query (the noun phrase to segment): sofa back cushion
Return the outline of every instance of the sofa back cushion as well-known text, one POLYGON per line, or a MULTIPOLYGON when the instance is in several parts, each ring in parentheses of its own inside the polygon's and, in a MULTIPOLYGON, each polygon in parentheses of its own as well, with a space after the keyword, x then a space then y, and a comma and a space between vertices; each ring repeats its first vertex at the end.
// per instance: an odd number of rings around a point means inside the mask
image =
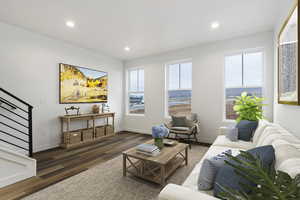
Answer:
POLYGON ((274 139, 280 137, 280 132, 279 132, 277 127, 271 126, 267 126, 264 130, 260 135, 257 140, 255 146, 258 147, 264 145, 271 145, 271 144, 273 140, 274 139))
POLYGON ((175 127, 185 127, 189 126, 187 124, 187 118, 184 116, 171 116, 172 120, 172 126, 175 127))
POLYGON ((266 127, 270 126, 272 124, 265 120, 260 120, 258 124, 258 126, 255 132, 254 133, 252 141, 253 141, 254 145, 256 145, 259 138, 264 131, 266 127))
POLYGON ((300 174, 300 151, 294 146, 283 139, 273 140, 272 145, 275 150, 275 159, 276 157, 275 165, 275 169, 278 170, 283 171, 287 173, 292 177, 294 177, 298 174, 300 174))

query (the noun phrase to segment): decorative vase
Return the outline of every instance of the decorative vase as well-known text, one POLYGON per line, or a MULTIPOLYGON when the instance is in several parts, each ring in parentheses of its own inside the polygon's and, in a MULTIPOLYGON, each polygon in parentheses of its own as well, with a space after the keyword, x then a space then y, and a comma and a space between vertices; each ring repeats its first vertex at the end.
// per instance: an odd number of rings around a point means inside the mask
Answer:
POLYGON ((98 105, 93 105, 92 108, 92 113, 94 114, 98 114, 100 111, 100 109, 98 105))
POLYGON ((155 146, 157 146, 160 150, 164 147, 163 138, 154 138, 154 142, 155 146))

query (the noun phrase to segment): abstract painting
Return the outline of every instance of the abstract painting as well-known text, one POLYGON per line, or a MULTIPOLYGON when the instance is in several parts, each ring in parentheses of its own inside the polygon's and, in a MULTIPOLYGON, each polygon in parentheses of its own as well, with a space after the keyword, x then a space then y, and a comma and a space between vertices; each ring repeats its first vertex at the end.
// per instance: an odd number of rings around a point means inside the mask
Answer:
POLYGON ((298 5, 296 5, 290 14, 288 18, 284 24, 279 34, 278 42, 278 101, 280 104, 284 104, 299 105, 300 101, 299 100, 299 71, 298 62, 299 52, 298 39, 299 35, 298 20, 298 5))
POLYGON ((59 63, 60 79, 60 104, 81 103, 107 103, 108 92, 107 87, 108 80, 108 76, 107 72, 100 71, 82 67, 67 64, 59 63))

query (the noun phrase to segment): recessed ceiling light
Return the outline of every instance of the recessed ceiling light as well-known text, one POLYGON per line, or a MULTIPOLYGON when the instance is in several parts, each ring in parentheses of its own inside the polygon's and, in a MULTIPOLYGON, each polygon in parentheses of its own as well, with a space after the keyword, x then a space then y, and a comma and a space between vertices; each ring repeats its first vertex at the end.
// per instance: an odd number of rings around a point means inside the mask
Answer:
POLYGON ((125 51, 130 51, 130 47, 127 46, 125 47, 124 48, 125 51))
POLYGON ((219 28, 220 25, 219 22, 216 21, 211 23, 211 27, 212 29, 216 29, 219 28))
POLYGON ((74 28, 75 26, 75 22, 73 21, 66 21, 66 26, 71 27, 69 28, 74 28))

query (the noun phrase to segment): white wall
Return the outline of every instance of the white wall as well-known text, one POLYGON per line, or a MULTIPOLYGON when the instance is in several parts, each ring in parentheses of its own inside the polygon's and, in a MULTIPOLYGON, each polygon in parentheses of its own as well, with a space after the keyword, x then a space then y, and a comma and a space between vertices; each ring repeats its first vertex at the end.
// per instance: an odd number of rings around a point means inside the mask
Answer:
MULTIPOLYGON (((33 115, 33 132, 34 150, 38 151, 50 148, 59 145, 61 136, 58 116, 64 115, 64 108, 68 105, 59 105, 59 72, 58 63, 65 63, 92 68, 108 72, 109 82, 109 102, 112 111, 116 112, 117 131, 121 129, 121 120, 123 108, 123 64, 121 61, 84 49, 53 39, 34 33, 24 30, 20 28, 2 23, 0 23, 0 86, 28 102, 34 106, 33 115)), ((80 104, 81 112, 89 112, 93 104, 80 104)), ((83 124, 77 124, 78 127, 83 124)))
POLYGON ((124 113, 124 129, 139 132, 150 133, 151 126, 162 123, 164 120, 164 80, 164 67, 167 62, 191 58, 193 63, 193 79, 192 102, 192 111, 198 113, 201 124, 201 128, 200 141, 212 143, 217 135, 217 128, 221 126, 223 122, 224 104, 223 71, 225 54, 241 50, 263 47, 265 51, 265 82, 266 87, 265 94, 268 106, 265 113, 269 120, 273 120, 273 32, 266 32, 245 37, 224 41, 200 45, 195 47, 183 49, 159 55, 129 61, 125 63, 125 68, 143 66, 145 69, 145 107, 146 111, 145 116, 129 116, 124 113))
MULTIPOLYGON (((300 138, 300 127, 299 123, 300 115, 300 106, 295 106, 279 104, 278 103, 277 99, 278 95, 277 71, 278 67, 277 58, 278 58, 277 53, 277 48, 273 48, 275 49, 274 56, 275 67, 274 74, 274 122, 278 123, 300 138)), ((293 6, 295 2, 295 0, 281 0, 280 3, 280 12, 274 34, 274 45, 277 45, 277 40, 279 32, 282 26, 293 6)))

